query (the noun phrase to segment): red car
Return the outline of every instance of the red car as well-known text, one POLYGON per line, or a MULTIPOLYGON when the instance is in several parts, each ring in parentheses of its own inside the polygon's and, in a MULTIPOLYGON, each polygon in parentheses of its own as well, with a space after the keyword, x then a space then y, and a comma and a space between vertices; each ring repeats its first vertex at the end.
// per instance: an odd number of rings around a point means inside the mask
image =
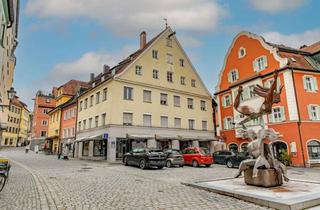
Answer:
POLYGON ((212 154, 209 153, 208 149, 195 147, 191 147, 184 149, 182 152, 184 160, 184 163, 188 165, 192 165, 193 167, 197 167, 201 165, 205 165, 206 167, 210 167, 213 163, 213 159, 212 154))

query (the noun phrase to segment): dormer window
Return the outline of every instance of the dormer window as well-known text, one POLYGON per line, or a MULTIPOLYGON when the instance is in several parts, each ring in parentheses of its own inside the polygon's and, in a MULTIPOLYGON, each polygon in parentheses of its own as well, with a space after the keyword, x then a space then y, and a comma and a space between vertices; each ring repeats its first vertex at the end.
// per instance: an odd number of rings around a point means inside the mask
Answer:
POLYGON ((142 66, 138 66, 137 64, 136 69, 136 75, 142 75, 142 66))
POLYGON ((240 47, 238 53, 238 58, 243 58, 246 54, 246 49, 242 47, 240 47))
POLYGON ((232 83, 236 82, 239 78, 238 70, 236 69, 231 70, 228 74, 228 80, 231 84, 232 83))

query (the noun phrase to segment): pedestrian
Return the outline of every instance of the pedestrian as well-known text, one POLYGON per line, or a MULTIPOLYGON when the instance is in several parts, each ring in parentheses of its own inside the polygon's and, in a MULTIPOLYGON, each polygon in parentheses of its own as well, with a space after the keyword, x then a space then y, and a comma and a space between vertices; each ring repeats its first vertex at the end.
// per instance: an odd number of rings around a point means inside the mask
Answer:
POLYGON ((28 152, 30 149, 30 142, 25 148, 25 153, 29 153, 28 152))

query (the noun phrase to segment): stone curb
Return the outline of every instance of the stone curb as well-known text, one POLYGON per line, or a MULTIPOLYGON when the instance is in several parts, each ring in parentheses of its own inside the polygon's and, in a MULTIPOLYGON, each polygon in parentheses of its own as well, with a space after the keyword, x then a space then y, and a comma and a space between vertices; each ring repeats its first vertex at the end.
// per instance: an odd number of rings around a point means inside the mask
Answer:
POLYGON ((29 172, 32 176, 35 182, 37 191, 39 195, 41 209, 50 210, 48 209, 56 210, 58 209, 48 189, 46 189, 46 185, 45 182, 41 176, 41 175, 34 172, 28 167, 19 162, 14 160, 9 160, 12 162, 23 168, 29 172))

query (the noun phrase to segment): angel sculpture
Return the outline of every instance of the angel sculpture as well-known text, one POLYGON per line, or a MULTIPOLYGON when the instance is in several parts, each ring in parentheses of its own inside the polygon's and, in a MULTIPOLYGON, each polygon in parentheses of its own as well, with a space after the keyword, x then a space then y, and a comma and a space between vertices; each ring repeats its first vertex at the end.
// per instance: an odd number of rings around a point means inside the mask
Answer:
POLYGON ((239 123, 242 127, 241 132, 251 139, 251 142, 247 145, 247 150, 249 154, 254 159, 249 159, 242 161, 239 167, 239 170, 235 177, 239 177, 243 171, 253 168, 252 174, 252 178, 256 178, 258 175, 258 169, 275 169, 277 173, 284 177, 284 181, 289 181, 287 174, 286 168, 281 162, 274 158, 273 151, 272 153, 271 145, 266 143, 265 141, 273 142, 278 139, 278 133, 271 128, 267 129, 264 128, 263 119, 263 115, 272 113, 272 105, 280 102, 280 96, 283 86, 280 87, 278 92, 277 89, 277 82, 278 74, 276 71, 274 75, 274 80, 270 88, 266 88, 259 85, 256 85, 253 90, 253 93, 265 99, 258 111, 256 111, 251 108, 247 106, 240 106, 240 101, 241 95, 243 91, 242 86, 239 86, 238 93, 235 99, 234 108, 240 113, 247 117, 239 123), (244 124, 247 122, 259 118, 260 118, 261 129, 257 132, 251 129, 248 130, 244 124))

